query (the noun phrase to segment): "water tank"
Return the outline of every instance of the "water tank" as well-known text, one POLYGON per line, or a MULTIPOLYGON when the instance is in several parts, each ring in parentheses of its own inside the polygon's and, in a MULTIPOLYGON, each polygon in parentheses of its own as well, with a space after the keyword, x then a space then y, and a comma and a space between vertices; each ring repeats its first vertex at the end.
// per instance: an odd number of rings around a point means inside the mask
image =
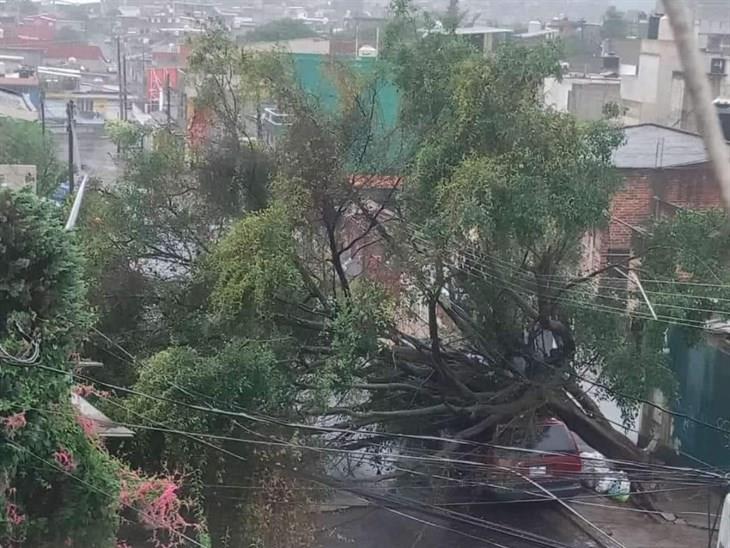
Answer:
POLYGON ((533 20, 528 23, 528 33, 534 33, 538 32, 542 30, 542 25, 541 21, 533 20))
POLYGON ((371 46, 367 45, 364 45, 358 49, 358 56, 361 57, 377 57, 377 49, 371 46))

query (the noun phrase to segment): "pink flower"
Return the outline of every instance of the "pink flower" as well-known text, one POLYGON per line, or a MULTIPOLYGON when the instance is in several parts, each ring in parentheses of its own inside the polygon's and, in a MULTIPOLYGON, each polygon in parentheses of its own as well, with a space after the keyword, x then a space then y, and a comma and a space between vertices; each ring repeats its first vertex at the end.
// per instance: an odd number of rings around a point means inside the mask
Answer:
POLYGON ((76 421, 79 425, 87 437, 92 439, 96 439, 97 435, 97 431, 95 422, 91 419, 78 414, 75 417, 76 421))
POLYGON ((91 396, 96 396, 100 398, 106 398, 110 396, 110 392, 97 389, 97 388, 91 385, 83 384, 76 384, 71 390, 77 395, 84 398, 91 396))
POLYGON ((67 472, 71 472, 76 469, 77 465, 70 452, 64 449, 62 449, 53 453, 54 458, 57 464, 67 472))
POLYGON ((138 511, 143 525, 152 530, 152 544, 159 548, 171 548, 179 545, 180 537, 175 533, 181 533, 187 528, 193 526, 184 519, 181 513, 187 503, 178 496, 179 487, 173 478, 163 476, 159 477, 146 478, 133 471, 129 471, 121 478, 120 503, 124 506, 132 507, 138 511), (166 543, 158 535, 164 531, 171 536, 166 543))
POLYGON ((0 419, 4 428, 6 432, 10 433, 20 429, 26 426, 27 422, 25 415, 25 412, 19 412, 4 418, 0 419))
POLYGON ((17 526, 21 524, 26 520, 26 516, 21 512, 16 504, 10 502, 6 502, 5 507, 6 518, 9 523, 13 526, 17 526))

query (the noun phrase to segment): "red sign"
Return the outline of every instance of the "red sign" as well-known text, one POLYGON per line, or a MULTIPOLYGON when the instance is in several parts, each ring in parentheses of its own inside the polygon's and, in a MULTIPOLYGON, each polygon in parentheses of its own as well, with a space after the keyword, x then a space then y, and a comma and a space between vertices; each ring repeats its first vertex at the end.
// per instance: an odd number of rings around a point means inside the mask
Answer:
POLYGON ((161 95, 165 93, 168 76, 171 89, 176 89, 178 85, 178 79, 179 73, 177 68, 152 68, 147 70, 147 99, 151 102, 159 102, 161 95))

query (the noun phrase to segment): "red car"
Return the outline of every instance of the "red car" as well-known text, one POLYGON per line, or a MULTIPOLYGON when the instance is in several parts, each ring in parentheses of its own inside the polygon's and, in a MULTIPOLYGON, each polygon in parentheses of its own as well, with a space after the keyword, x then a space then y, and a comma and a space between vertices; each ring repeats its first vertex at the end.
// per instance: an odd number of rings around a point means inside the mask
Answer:
POLYGON ((489 440, 490 447, 483 449, 487 466, 476 473, 480 480, 474 479, 476 486, 498 498, 515 499, 544 499, 554 495, 558 497, 568 496, 579 493, 582 468, 582 462, 579 449, 574 436, 564 423, 558 419, 550 418, 542 421, 530 428, 508 428, 501 432, 495 441, 489 440))

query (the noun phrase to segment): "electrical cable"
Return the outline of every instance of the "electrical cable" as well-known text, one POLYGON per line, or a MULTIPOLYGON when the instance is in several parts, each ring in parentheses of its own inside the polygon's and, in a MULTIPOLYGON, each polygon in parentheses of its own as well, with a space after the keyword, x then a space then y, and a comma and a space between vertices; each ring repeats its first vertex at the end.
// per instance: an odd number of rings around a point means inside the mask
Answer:
MULTIPOLYGON (((531 281, 538 278, 543 280, 554 281, 568 284, 580 281, 583 277, 553 275, 545 274, 537 274, 533 271, 528 269, 518 267, 510 262, 485 252, 476 253, 467 249, 462 249, 459 253, 465 256, 470 257, 478 264, 485 266, 491 266, 484 262, 484 258, 488 259, 492 262, 499 264, 521 276, 529 278, 531 281)), ((642 277, 641 280, 644 284, 649 283, 671 285, 699 287, 705 287, 726 290, 730 292, 730 284, 716 284, 701 282, 694 282, 679 280, 662 280, 642 277)), ((427 245, 432 245, 432 242, 426 238, 418 235, 419 228, 415 225, 407 223, 402 223, 412 231, 408 235, 418 240, 427 245)))
MULTIPOLYGON (((509 282, 524 288, 531 293, 535 293, 539 280, 561 279, 561 285, 568 285, 581 278, 561 277, 538 275, 533 272, 520 269, 504 261, 494 260, 503 265, 502 269, 517 271, 515 275, 523 279, 509 282), (525 286, 519 284, 530 284, 525 286)), ((496 271, 501 270, 497 266, 485 263, 483 259, 472 255, 470 261, 465 261, 465 265, 461 267, 455 264, 448 265, 457 269, 470 268, 487 274, 483 269, 492 269, 496 271)), ((647 289, 646 293, 650 294, 670 296, 677 298, 690 298, 730 302, 730 298, 721 298, 705 295, 695 295, 683 293, 671 293, 651 291, 647 289)), ((707 309, 662 303, 661 307, 711 313, 717 313, 730 315, 730 311, 718 309, 707 309)), ((630 298, 622 298, 612 295, 599 295, 604 299, 631 302, 630 298)), ((700 284, 695 285, 715 287, 726 289, 730 292, 730 285, 700 284)), ((572 292, 579 291, 580 285, 576 285, 568 290, 572 292)), ((665 283, 642 278, 642 284, 654 282, 665 283)), ((463 250, 459 252, 462 256, 469 256, 468 251, 463 250)), ((598 282, 599 278, 592 278, 592 282, 598 282)), ((430 243, 424 239, 423 244, 430 243)), ((598 297, 598 295, 591 295, 591 297, 598 297)))
MULTIPOLYGON (((211 407, 204 407, 186 403, 160 396, 145 394, 139 391, 100 381, 88 376, 77 373, 72 373, 76 377, 118 391, 180 406, 206 413, 211 413, 232 418, 242 418, 255 422, 272 424, 285 427, 327 433, 360 434, 361 432, 346 429, 318 426, 300 423, 290 423, 273 417, 259 416, 245 412, 234 412, 211 407)), ((559 453, 553 453, 525 448, 511 447, 497 444, 464 440, 457 440, 435 436, 429 436, 389 433, 380 433, 380 435, 397 439, 407 439, 425 441, 436 441, 444 443, 455 443, 468 446, 485 447, 535 454, 560 455, 559 453)), ((673 473, 690 471, 703 472, 706 477, 719 477, 715 474, 710 474, 706 471, 701 471, 685 467, 675 467, 654 464, 654 468, 673 472, 673 473)), ((612 459, 600 459, 606 462, 611 462, 624 466, 634 466, 646 469, 651 466, 642 463, 612 459)), ((52 372, 66 375, 70 372, 37 364, 38 368, 52 372)), ((718 431, 729 432, 717 427, 718 431)), ((585 379, 587 383, 592 381, 585 379)))
MULTIPOLYGON (((318 450, 322 448, 313 448, 291 443, 262 442, 259 440, 247 440, 239 438, 234 438, 209 434, 193 433, 171 429, 153 427, 141 425, 128 425, 131 427, 142 429, 147 429, 179 434, 190 437, 195 441, 199 441, 197 437, 205 437, 213 439, 222 439, 247 443, 281 446, 282 445, 298 449, 309 449, 318 450)), ((468 520, 473 525, 481 525, 489 530, 501 532, 501 534, 515 536, 524 540, 530 540, 533 534, 498 524, 493 523, 462 515, 449 510, 449 516, 456 520, 456 516, 461 516, 461 521, 468 520)), ((246 461, 238 455, 211 444, 212 448, 219 450, 231 456, 246 461)), ((546 544, 541 540, 539 545, 548 546, 555 546, 559 548, 563 548, 563 544, 546 544)), ((424 504, 417 501, 411 501, 413 505, 424 504)), ((344 488, 329 484, 332 488, 339 489, 344 488)), ((487 539, 479 539, 489 543, 487 539)), ((352 489, 344 489, 348 491, 352 491, 352 489)), ((126 423, 117 423, 123 425, 126 423)))
MULTIPOLYGON (((262 417, 242 412, 238 414, 217 409, 211 407, 205 408, 197 406, 193 406, 196 410, 203 411, 222 412, 228 416, 240 416, 248 420, 271 423, 281 426, 293 428, 304 428, 310 430, 324 431, 331 433, 359 434, 360 432, 350 430, 292 423, 288 423, 272 417, 262 417)), ((544 452, 522 448, 517 448, 485 443, 462 440, 457 441, 464 445, 490 447, 496 449, 518 451, 537 454, 544 452)), ((388 437, 404 439, 416 439, 424 441, 437 441, 447 443, 451 443, 456 440, 433 436, 421 436, 389 434, 388 437)), ((653 465, 655 469, 670 471, 675 474, 681 472, 698 472, 698 470, 685 467, 671 467, 663 465, 653 465)), ((606 459, 601 459, 607 462, 612 462, 623 467, 636 466, 646 469, 650 467, 644 463, 639 463, 606 459)), ((105 383, 99 383, 106 387, 131 393, 136 392, 125 388, 105 383)), ((190 407, 190 405, 166 398, 161 399, 170 403, 190 407)), ((583 380, 609 391, 610 389, 604 385, 600 385, 588 379, 579 377, 583 380)), ((137 395, 160 400, 159 397, 141 394, 137 392, 137 395)), ((730 434, 730 431, 714 426, 713 429, 730 434)), ((709 474, 705 471, 705 477, 721 477, 716 474, 709 474)), ((94 379, 81 375, 76 375, 93 382, 94 379)), ((678 415, 691 421, 692 418, 683 414, 678 415)), ((133 358, 131 354, 122 348, 119 348, 133 358)), ((636 399, 642 403, 649 403, 642 400, 636 399)), ((631 399, 627 395, 619 395, 631 399)), ((663 407, 659 409, 668 412, 663 407)), ((710 424, 699 421, 705 425, 710 424)))

